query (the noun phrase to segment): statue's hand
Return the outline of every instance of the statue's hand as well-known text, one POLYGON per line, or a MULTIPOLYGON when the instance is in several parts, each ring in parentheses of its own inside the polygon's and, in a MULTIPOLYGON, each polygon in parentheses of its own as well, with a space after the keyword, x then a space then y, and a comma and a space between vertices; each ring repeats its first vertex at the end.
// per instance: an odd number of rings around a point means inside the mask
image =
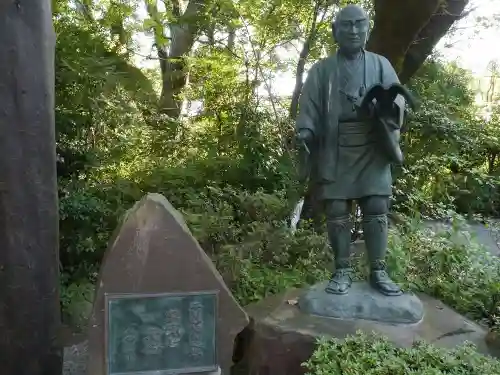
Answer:
POLYGON ((306 143, 308 143, 312 141, 314 136, 313 132, 311 130, 307 129, 301 129, 297 135, 297 139, 306 143))

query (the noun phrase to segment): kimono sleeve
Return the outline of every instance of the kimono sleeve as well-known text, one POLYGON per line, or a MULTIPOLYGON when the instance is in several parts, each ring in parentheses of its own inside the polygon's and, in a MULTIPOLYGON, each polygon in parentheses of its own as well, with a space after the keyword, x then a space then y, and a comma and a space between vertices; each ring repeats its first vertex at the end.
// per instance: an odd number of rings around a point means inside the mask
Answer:
MULTIPOLYGON (((389 85, 395 83, 400 83, 398 76, 390 62, 384 57, 380 56, 381 60, 382 70, 382 83, 385 85, 389 85)), ((395 103, 398 109, 398 112, 396 120, 400 128, 403 126, 405 118, 406 112, 406 102, 403 96, 399 95, 395 98, 395 103)))
POLYGON ((318 127, 320 119, 321 101, 320 94, 321 96, 321 89, 319 75, 320 70, 319 63, 315 63, 309 71, 305 82, 302 91, 299 101, 299 111, 296 122, 296 131, 298 132, 303 129, 309 129, 315 136, 318 132, 318 127))

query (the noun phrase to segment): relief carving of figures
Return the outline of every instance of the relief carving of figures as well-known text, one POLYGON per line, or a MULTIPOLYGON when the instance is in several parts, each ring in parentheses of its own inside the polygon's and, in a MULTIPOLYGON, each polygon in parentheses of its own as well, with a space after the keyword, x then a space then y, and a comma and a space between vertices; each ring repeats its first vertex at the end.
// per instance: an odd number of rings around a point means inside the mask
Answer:
POLYGON ((165 345, 169 348, 174 348, 179 346, 185 331, 182 325, 182 319, 181 312, 176 309, 169 309, 165 315, 166 319, 166 323, 164 327, 165 335, 165 345))
POLYGON ((150 325, 146 325, 141 327, 140 333, 142 346, 140 351, 145 355, 157 355, 162 353, 164 347, 163 343, 163 339, 164 331, 159 327, 150 325))
POLYGON ((124 332, 122 337, 120 341, 121 345, 121 353, 127 365, 132 364, 136 359, 136 354, 137 346, 139 339, 139 333, 138 329, 134 326, 129 326, 124 332))

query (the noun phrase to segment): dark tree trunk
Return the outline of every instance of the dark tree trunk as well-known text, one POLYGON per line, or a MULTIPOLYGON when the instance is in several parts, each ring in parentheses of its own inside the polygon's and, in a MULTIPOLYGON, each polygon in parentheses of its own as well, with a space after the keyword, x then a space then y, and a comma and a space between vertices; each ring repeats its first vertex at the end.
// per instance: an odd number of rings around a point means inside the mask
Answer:
POLYGON ((398 72, 400 72, 406 53, 421 31, 437 11, 442 0, 412 0, 408 1, 392 0, 374 0, 374 7, 375 13, 374 22, 374 26, 366 49, 384 56, 390 61, 398 72))
POLYGON ((400 80, 404 83, 408 81, 417 71, 423 64, 441 38, 445 36, 455 22, 463 17, 465 9, 470 0, 448 0, 439 11, 434 14, 429 21, 420 31, 416 39, 410 46, 404 58, 400 73, 400 80))
POLYGON ((54 119, 54 51, 55 37, 52 25, 51 0, 3 0, 0 6, 0 375, 57 375, 61 373, 61 355, 56 338, 60 322, 60 311, 58 293, 58 213, 54 119))
POLYGON ((385 56, 393 64, 403 83, 407 82, 416 72, 432 52, 435 46, 457 20, 462 17, 469 0, 411 0, 407 1, 393 0, 375 0, 374 4, 375 10, 374 26, 368 44, 367 49, 385 56))

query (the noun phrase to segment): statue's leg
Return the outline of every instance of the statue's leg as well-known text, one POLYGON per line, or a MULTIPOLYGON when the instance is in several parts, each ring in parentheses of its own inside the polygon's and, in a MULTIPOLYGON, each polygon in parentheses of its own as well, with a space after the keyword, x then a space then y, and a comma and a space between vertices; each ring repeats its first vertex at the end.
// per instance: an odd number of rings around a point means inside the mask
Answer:
POLYGON ((327 221, 327 227, 330 244, 334 253, 335 268, 330 281, 325 290, 327 293, 336 294, 346 294, 352 283, 352 270, 350 266, 350 255, 351 221, 349 215, 349 202, 345 200, 327 200, 325 203, 325 210, 327 221))
POLYGON ((392 281, 386 271, 386 264, 385 260, 387 248, 388 230, 388 221, 387 217, 389 206, 389 197, 383 196, 369 196, 361 199, 359 203, 362 211, 363 217, 362 223, 366 249, 370 266, 370 282, 372 286, 383 294, 390 296, 395 296, 403 294, 400 287, 392 281))

